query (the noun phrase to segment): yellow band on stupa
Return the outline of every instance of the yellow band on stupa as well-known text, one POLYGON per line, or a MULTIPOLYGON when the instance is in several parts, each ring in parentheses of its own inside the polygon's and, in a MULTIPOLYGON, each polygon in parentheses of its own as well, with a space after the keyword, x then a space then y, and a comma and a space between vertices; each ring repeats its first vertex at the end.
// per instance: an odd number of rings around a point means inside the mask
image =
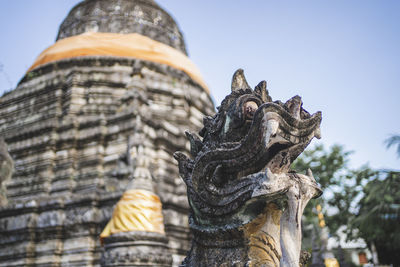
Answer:
POLYGON ((99 238, 102 239, 116 233, 134 231, 142 231, 155 232, 164 234, 164 226, 162 212, 162 205, 158 196, 153 193, 146 190, 136 189, 128 190, 124 193, 114 209, 112 217, 104 229, 99 238))
POLYGON ((59 60, 84 56, 110 56, 129 57, 168 65, 179 70, 183 71, 191 77, 196 82, 200 85, 209 93, 208 87, 202 78, 199 70, 189 58, 181 52, 167 45, 151 39, 151 38, 136 33, 128 34, 110 33, 89 32, 62 39, 42 52, 35 61, 28 71, 30 71, 37 67, 47 63, 59 60))

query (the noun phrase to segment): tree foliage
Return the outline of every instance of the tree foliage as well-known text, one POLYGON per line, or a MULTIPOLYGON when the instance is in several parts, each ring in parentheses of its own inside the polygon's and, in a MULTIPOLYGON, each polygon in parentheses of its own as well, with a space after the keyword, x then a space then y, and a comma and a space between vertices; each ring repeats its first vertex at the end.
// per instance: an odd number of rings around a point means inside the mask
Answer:
POLYGON ((369 244, 374 243, 377 249, 380 263, 385 264, 393 264, 400 267, 400 258, 398 254, 400 250, 400 172, 394 171, 381 171, 376 179, 371 180, 363 187, 364 196, 359 202, 360 207, 358 211, 350 222, 353 229, 358 229, 358 236, 363 238, 369 244))
POLYGON ((351 152, 347 151, 340 145, 335 145, 327 150, 322 144, 306 151, 295 161, 292 167, 295 171, 305 172, 308 168, 312 169, 315 178, 325 192, 321 198, 311 201, 304 213, 306 223, 310 224, 318 222, 312 208, 320 203, 324 209, 326 225, 329 229, 331 235, 337 236, 337 230, 342 226, 346 226, 346 232, 348 240, 363 238, 370 246, 373 242, 377 249, 380 262, 400 266, 396 252, 400 251, 400 171, 377 171, 365 166, 358 169, 349 169, 348 163, 351 152))
POLYGON ((320 144, 311 149, 307 150, 296 160, 292 166, 293 169, 299 172, 304 172, 310 167, 316 180, 320 185, 324 192, 322 197, 311 201, 304 213, 306 223, 316 223, 316 213, 312 210, 318 203, 322 206, 325 212, 329 211, 328 216, 325 216, 326 223, 332 235, 336 235, 336 232, 341 225, 347 225, 347 217, 351 216, 351 212, 354 208, 353 200, 358 196, 359 192, 355 190, 356 184, 354 180, 354 176, 360 177, 363 175, 370 175, 368 167, 358 170, 350 170, 348 167, 349 156, 353 152, 345 151, 343 147, 339 145, 335 145, 327 150, 322 144, 320 144))

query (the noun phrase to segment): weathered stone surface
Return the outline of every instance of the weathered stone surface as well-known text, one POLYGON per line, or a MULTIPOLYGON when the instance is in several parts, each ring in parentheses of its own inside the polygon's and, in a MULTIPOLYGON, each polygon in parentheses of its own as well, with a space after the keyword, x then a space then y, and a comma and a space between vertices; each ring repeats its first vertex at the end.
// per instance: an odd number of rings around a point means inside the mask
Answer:
POLYGON ((86 0, 74 7, 61 25, 58 35, 57 40, 87 32, 100 32, 125 33, 138 33, 149 37, 154 40, 161 42, 177 49, 187 54, 183 36, 174 20, 166 11, 161 8, 152 0, 86 0))
POLYGON ((6 144, 2 138, 0 136, 0 207, 6 205, 7 203, 7 196, 6 198, 7 193, 6 184, 9 180, 11 177, 14 163, 8 152, 8 149, 6 144))
MULTIPOLYGON (((185 73, 165 65, 127 58, 98 56, 67 59, 45 64, 28 73, 15 89, 0 98, 0 135, 7 143, 15 166, 12 179, 0 180, 7 190, 3 190, 8 199, 8 204, 0 208, 0 267, 19 266, 99 266, 103 249, 99 241, 99 235, 111 216, 113 207, 125 189, 135 168, 139 145, 143 148, 140 152, 150 159, 148 168, 154 181, 156 191, 162 202, 166 236, 150 246, 165 249, 160 259, 160 266, 177 266, 189 248, 190 234, 186 217, 189 209, 185 187, 179 176, 178 168, 171 156, 176 150, 187 150, 188 145, 183 133, 184 129, 199 130, 202 115, 213 113, 214 108, 208 93, 185 73)), ((73 9, 60 28, 59 39, 94 29, 94 23, 97 31, 126 33, 137 32, 186 52, 181 33, 172 18, 152 1, 122 1, 86 0, 73 9)), ((144 245, 137 252, 141 255, 149 250, 144 245)), ((140 256, 139 262, 145 262, 146 256, 140 256)), ((136 257, 128 251, 129 257, 136 257)))
POLYGON ((158 233, 144 232, 124 232, 122 233, 118 233, 104 239, 105 252, 102 257, 102 266, 112 267, 115 266, 149 266, 166 267, 172 265, 172 257, 169 251, 167 238, 163 235, 158 233))
POLYGON ((112 207, 120 197, 129 180, 128 159, 134 164, 139 144, 144 147, 144 152, 150 159, 149 168, 157 186, 157 192, 163 204, 166 234, 170 245, 170 251, 176 261, 180 260, 188 248, 189 233, 187 223, 182 223, 188 211, 184 185, 179 178, 178 170, 170 155, 177 150, 185 150, 186 141, 182 133, 185 129, 199 129, 190 122, 198 119, 198 115, 191 112, 190 106, 208 115, 214 109, 206 92, 183 73, 169 67, 149 62, 115 58, 86 58, 61 61, 46 65, 36 71, 34 76, 25 78, 15 90, 3 96, 0 101, 0 134, 8 142, 10 152, 15 160, 15 172, 7 187, 7 194, 10 204, 0 212, 1 237, 0 266, 29 266, 28 262, 44 267, 49 262, 58 262, 58 266, 99 266, 101 247, 97 238, 112 214, 112 207), (182 110, 177 116, 160 108, 173 105, 171 109, 182 110), (141 75, 131 76, 133 64, 140 67, 141 75), (16 260, 10 265, 10 259, 16 260))
POLYGON ((232 92, 222 102, 216 114, 212 117, 205 117, 203 121, 204 127, 199 133, 201 137, 189 132, 185 132, 190 142, 192 159, 180 152, 173 154, 179 163, 180 174, 187 186, 188 198, 190 205, 190 227, 193 234, 192 247, 181 266, 281 266, 285 267, 300 266, 300 259, 304 264, 305 256, 301 257, 301 216, 308 201, 312 198, 320 196, 321 192, 310 171, 307 175, 299 174, 289 169, 291 164, 309 144, 314 137, 320 137, 319 128, 321 120, 321 113, 310 114, 302 108, 301 98, 296 96, 283 103, 279 101, 273 102, 266 89, 266 82, 262 82, 252 90, 247 83, 242 70, 237 70, 232 81, 232 92))

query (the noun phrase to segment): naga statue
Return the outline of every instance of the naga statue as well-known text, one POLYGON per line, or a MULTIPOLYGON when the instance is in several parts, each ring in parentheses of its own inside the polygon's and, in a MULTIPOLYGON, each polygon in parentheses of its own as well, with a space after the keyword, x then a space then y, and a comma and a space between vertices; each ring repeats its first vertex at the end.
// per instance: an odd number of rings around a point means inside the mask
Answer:
POLYGON ((192 246, 181 266, 209 267, 218 266, 301 266, 301 219, 304 208, 310 199, 318 197, 323 193, 309 170, 306 175, 290 171, 290 165, 304 150, 314 137, 320 138, 321 111, 312 115, 303 109, 301 98, 296 95, 285 103, 272 100, 267 90, 265 81, 260 82, 254 90, 250 88, 243 74, 243 70, 239 69, 234 75, 232 81, 232 92, 224 99, 213 117, 208 116, 203 119, 204 128, 197 134, 185 132, 190 144, 191 159, 179 151, 173 155, 179 163, 179 172, 187 187, 188 199, 191 210, 189 218, 190 227, 193 234, 192 246))

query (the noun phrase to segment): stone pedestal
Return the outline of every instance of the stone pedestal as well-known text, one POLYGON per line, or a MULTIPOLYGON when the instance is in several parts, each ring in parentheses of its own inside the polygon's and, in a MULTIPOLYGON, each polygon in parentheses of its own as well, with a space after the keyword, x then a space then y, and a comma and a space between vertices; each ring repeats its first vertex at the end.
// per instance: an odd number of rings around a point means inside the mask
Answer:
POLYGON ((104 249, 101 260, 101 266, 105 267, 128 266, 149 266, 166 267, 172 266, 172 257, 168 247, 168 240, 165 235, 153 232, 134 231, 130 232, 123 232, 112 235, 103 239, 104 245, 104 249))

